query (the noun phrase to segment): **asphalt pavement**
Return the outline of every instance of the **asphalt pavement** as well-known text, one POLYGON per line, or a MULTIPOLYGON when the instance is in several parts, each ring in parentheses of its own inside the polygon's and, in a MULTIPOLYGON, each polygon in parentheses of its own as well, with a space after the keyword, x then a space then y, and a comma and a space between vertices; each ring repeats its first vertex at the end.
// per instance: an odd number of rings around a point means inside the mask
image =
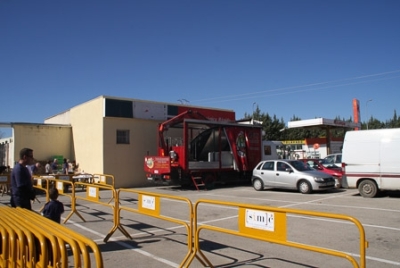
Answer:
MULTIPOLYGON (((60 196, 59 200, 63 202, 66 210, 62 217, 69 217, 66 226, 94 240, 101 249, 105 267, 178 267, 191 258, 188 233, 191 211, 189 206, 196 204, 196 213, 198 226, 206 225, 230 231, 226 233, 203 229, 199 234, 199 247, 210 264, 215 267, 354 267, 348 259, 283 245, 282 241, 297 245, 321 247, 350 255, 360 264, 360 243, 359 230, 352 222, 323 217, 317 217, 292 213, 276 214, 271 208, 343 215, 355 218, 362 224, 368 244, 366 251, 366 267, 400 267, 400 221, 399 192, 387 192, 374 199, 362 198, 355 189, 338 189, 304 195, 294 191, 273 190, 256 191, 250 186, 227 186, 205 191, 199 191, 177 187, 158 186, 145 188, 121 190, 119 200, 121 229, 114 230, 114 197, 111 191, 100 191, 98 201, 89 201, 85 191, 77 191, 77 205, 76 209, 81 217, 71 210, 71 198, 67 195, 60 196), (259 209, 241 210, 236 204, 267 207, 269 220, 263 227, 256 222, 248 221, 248 212, 258 216, 259 209), (263 229, 255 232, 255 236, 277 240, 278 244, 240 236, 248 226, 252 229, 263 229), (143 207, 138 204, 140 198, 147 204, 143 207)), ((32 208, 38 212, 45 202, 45 195, 39 195, 32 208)), ((203 267, 201 254, 190 260, 190 267, 203 267)), ((1 203, 7 204, 9 200, 8 194, 0 197, 1 203)))

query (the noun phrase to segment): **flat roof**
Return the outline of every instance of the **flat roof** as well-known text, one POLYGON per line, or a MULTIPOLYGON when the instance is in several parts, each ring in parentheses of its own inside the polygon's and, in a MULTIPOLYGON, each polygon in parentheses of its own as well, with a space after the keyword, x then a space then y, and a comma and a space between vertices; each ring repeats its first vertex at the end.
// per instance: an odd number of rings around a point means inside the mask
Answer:
POLYGON ((315 119, 311 119, 294 121, 289 121, 288 124, 288 128, 298 128, 317 127, 324 127, 345 128, 359 128, 361 127, 361 123, 349 122, 336 119, 316 118, 315 119))
POLYGON ((66 127, 71 127, 71 125, 65 124, 48 124, 42 123, 24 122, 0 122, 0 128, 11 128, 15 125, 30 125, 49 126, 66 127))

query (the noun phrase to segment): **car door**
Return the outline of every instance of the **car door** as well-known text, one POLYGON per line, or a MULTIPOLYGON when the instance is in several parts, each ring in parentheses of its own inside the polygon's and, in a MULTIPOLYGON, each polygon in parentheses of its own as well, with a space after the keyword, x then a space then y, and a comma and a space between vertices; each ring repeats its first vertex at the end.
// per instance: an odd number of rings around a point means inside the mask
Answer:
POLYGON ((266 161, 262 166, 260 169, 260 175, 263 181, 264 185, 264 186, 268 186, 270 187, 274 186, 274 179, 275 175, 274 166, 274 161, 266 161))
POLYGON ((275 187, 284 188, 294 188, 296 187, 295 182, 296 175, 293 171, 293 168, 286 163, 281 161, 276 161, 275 179, 274 183, 275 187))

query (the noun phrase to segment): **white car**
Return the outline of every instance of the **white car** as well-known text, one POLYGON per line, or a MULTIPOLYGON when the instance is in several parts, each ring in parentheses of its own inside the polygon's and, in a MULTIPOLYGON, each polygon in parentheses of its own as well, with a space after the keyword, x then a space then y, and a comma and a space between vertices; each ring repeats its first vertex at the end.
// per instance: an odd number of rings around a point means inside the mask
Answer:
POLYGON ((252 184, 255 190, 260 191, 267 187, 278 188, 296 189, 303 194, 308 194, 314 191, 331 189, 335 188, 335 179, 330 175, 313 169, 303 162, 296 160, 269 160, 265 161, 262 161, 254 168, 252 176, 252 184))
POLYGON ((320 161, 320 163, 327 167, 330 166, 328 167, 336 166, 341 168, 342 166, 342 153, 337 153, 333 154, 330 154, 328 155, 320 161))

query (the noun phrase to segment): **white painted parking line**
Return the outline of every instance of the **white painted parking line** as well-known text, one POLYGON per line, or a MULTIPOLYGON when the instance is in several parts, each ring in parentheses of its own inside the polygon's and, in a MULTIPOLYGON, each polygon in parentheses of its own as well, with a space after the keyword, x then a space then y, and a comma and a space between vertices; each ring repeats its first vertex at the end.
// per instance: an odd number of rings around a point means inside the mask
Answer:
MULTIPOLYGON (((272 202, 281 203, 282 206, 275 206, 278 207, 294 207, 304 205, 308 205, 332 207, 369 210, 374 211, 381 211, 399 213, 400 210, 369 207, 362 207, 347 205, 340 205, 319 203, 322 201, 339 198, 348 198, 354 195, 354 192, 337 193, 331 195, 321 194, 314 194, 307 196, 315 199, 302 202, 296 202, 271 198, 277 195, 284 195, 282 194, 292 195, 297 194, 290 192, 286 193, 282 192, 267 192, 269 198, 255 197, 239 197, 243 200, 253 200, 263 202, 272 202)), ((157 256, 124 242, 117 240, 120 239, 124 239, 125 235, 118 237, 114 237, 112 241, 127 249, 134 251, 147 257, 162 263, 170 267, 178 267, 178 264, 157 256)), ((224 191, 212 191, 208 192, 194 193, 196 195, 200 195, 203 197, 218 197, 218 199, 225 197, 229 199, 235 198, 234 193, 231 195, 223 195, 224 191)), ((400 266, 400 262, 386 259, 369 256, 366 256, 367 259, 378 263, 396 266, 400 266)), ((199 225, 231 220, 239 216, 236 214, 231 216, 209 220, 210 221, 198 222, 199 225)), ((396 232, 400 232, 400 228, 395 228, 391 227, 367 224, 362 224, 366 228, 373 228, 390 230, 396 232)), ((72 223, 77 227, 94 234, 99 237, 98 242, 102 241, 105 235, 87 228, 77 223, 72 223)), ((171 230, 180 228, 184 228, 184 226, 174 226, 174 227, 159 229, 153 229, 148 232, 154 233, 165 232, 165 230, 171 230)), ((335 222, 343 224, 353 224, 348 222, 340 221, 333 219, 324 219, 309 217, 313 220, 335 222)), ((238 209, 235 207, 207 204, 201 204, 201 206, 220 207, 218 208, 228 209, 232 211, 238 209)), ((143 232, 137 232, 130 235, 133 237, 148 234, 143 232)), ((179 200, 165 199, 165 201, 173 202, 186 203, 179 200)), ((246 192, 249 190, 247 189, 234 189, 237 193, 242 192, 246 192)), ((288 215, 288 217, 309 218, 305 216, 292 215, 288 215)), ((345 253, 356 257, 360 258, 360 255, 352 253, 345 253)), ((249 192, 254 190, 250 189, 249 192)))
MULTIPOLYGON (((109 239, 116 243, 125 248, 136 252, 152 259, 173 267, 179 267, 179 264, 170 261, 163 258, 161 258, 155 255, 141 249, 135 247, 124 242, 119 241, 114 238, 115 239, 109 239)), ((88 228, 70 220, 68 221, 74 225, 74 226, 96 235, 100 237, 104 238, 106 234, 103 234, 88 228)))
MULTIPOLYGON (((378 262, 389 264, 393 265, 400 266, 400 262, 392 261, 385 259, 378 258, 367 256, 366 255, 366 259, 371 260, 378 262)), ((360 256, 361 255, 350 253, 345 253, 351 255, 354 257, 355 257, 359 258, 360 256)))

